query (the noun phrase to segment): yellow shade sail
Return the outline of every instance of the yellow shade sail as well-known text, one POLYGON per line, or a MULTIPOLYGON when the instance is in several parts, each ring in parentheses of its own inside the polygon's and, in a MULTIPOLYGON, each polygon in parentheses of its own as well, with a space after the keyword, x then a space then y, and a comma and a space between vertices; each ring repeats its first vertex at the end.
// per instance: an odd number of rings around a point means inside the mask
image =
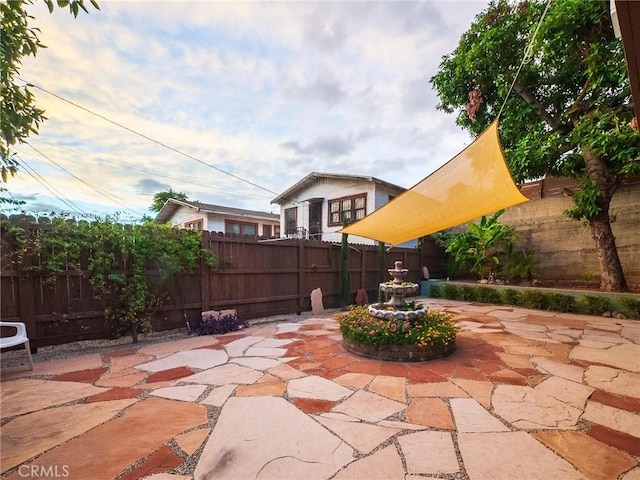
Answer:
POLYGON ((395 245, 464 223, 507 207, 528 201, 515 184, 508 168, 501 146, 498 134, 498 119, 470 145, 440 168, 414 186, 390 202, 359 221, 345 227, 340 232, 372 239, 389 244, 395 245))

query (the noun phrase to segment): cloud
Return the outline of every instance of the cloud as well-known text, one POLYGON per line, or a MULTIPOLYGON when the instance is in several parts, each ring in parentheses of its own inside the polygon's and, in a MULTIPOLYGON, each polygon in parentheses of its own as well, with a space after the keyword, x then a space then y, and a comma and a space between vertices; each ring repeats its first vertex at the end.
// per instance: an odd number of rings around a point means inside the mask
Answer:
POLYGON ((297 155, 315 155, 333 157, 338 157, 347 155, 353 151, 355 147, 354 141, 349 138, 345 138, 337 136, 328 136, 326 137, 321 137, 308 144, 303 146, 297 141, 288 141, 281 144, 281 147, 287 150, 290 150, 297 155))
MULTIPOLYGON (((24 60, 21 76, 104 117, 99 117, 37 90, 37 106, 46 109, 47 119, 32 142, 48 156, 87 183, 82 183, 30 152, 27 159, 56 190, 89 209, 122 210, 125 206, 146 211, 154 193, 169 188, 187 193, 189 197, 211 203, 269 211, 270 200, 312 171, 365 174, 406 186, 462 149, 469 137, 455 125, 455 117, 435 110, 436 98, 428 83, 443 55, 451 52, 475 15, 486 2, 452 2, 188 2, 188 8, 181 2, 103 2, 100 10, 74 17, 62 8, 50 15, 43 1, 28 6, 47 48, 24 60), (94 185, 110 195, 107 199, 86 184, 94 185), (145 138, 110 122, 105 118, 142 134, 145 138)), ((30 195, 44 190, 29 177, 8 183, 12 193, 30 195)))
POLYGON ((345 98, 346 94, 341 85, 338 81, 330 79, 315 79, 307 83, 292 83, 285 87, 284 92, 285 97, 290 97, 299 101, 317 101, 327 106, 331 107, 339 103, 345 98))
POLYGON ((172 186, 166 183, 157 181, 153 179, 145 178, 137 181, 136 184, 137 191, 142 194, 150 194, 154 195, 159 192, 168 190, 172 186))

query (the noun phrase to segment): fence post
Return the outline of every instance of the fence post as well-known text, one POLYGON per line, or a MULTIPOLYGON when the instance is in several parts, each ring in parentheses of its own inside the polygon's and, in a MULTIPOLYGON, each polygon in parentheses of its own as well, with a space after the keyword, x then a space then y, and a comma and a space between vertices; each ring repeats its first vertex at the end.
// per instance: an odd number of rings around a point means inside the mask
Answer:
MULTIPOLYGON (((201 311, 206 311, 210 310, 210 267, 203 259, 200 263, 201 293, 201 311)), ((210 251, 210 231, 203 231, 202 233, 201 248, 206 249, 210 251)))
POLYGON ((298 239, 298 310, 297 314, 300 315, 304 309, 305 289, 305 282, 304 247, 304 242, 302 239, 298 239))
POLYGON ((30 268, 33 264, 33 259, 32 255, 25 255, 22 260, 17 266, 18 282, 18 297, 19 307, 18 311, 19 317, 19 321, 25 324, 26 326, 32 352, 35 353, 39 345, 35 317, 35 294, 33 286, 34 280, 34 271, 30 268))
POLYGON ((365 288, 366 290, 365 268, 366 264, 365 260, 365 256, 367 251, 367 246, 363 245, 362 247, 361 245, 360 256, 360 284, 358 288, 365 288))

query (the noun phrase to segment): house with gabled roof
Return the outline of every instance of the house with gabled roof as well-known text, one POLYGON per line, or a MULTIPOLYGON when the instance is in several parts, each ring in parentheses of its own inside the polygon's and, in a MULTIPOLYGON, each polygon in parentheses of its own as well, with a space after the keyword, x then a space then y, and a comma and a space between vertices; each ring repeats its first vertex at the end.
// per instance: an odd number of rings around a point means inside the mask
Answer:
MULTIPOLYGON (((271 202, 280 205, 281 231, 283 237, 295 237, 337 242, 341 242, 341 234, 336 232, 342 228, 344 218, 349 223, 359 220, 387 203, 407 189, 370 176, 312 172, 282 193, 271 202)), ((350 243, 375 244, 373 240, 350 235, 348 239, 350 243)), ((402 246, 415 246, 416 242, 411 242, 402 246)))
POLYGON ((203 230, 228 234, 246 235, 263 238, 280 238, 280 218, 278 214, 203 203, 194 201, 180 200, 171 198, 165 203, 154 220, 159 223, 170 222, 172 226, 196 230, 203 230))

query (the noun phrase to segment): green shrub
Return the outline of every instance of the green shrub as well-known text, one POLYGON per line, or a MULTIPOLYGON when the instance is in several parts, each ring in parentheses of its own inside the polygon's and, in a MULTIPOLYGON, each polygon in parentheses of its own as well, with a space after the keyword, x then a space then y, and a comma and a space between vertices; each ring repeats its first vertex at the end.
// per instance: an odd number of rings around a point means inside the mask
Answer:
POLYGON ((435 298, 441 298, 443 297, 443 293, 442 288, 440 285, 433 285, 431 286, 430 287, 430 297, 435 298))
POLYGON ((462 290, 459 286, 448 283, 444 285, 444 294, 445 298, 455 300, 463 300, 462 295, 462 290))
POLYGON ((621 300, 621 304, 624 310, 623 312, 627 317, 632 318, 640 319, 640 300, 632 297, 623 297, 621 300))
POLYGON ((492 288, 484 286, 479 286, 474 289, 473 295, 473 299, 478 302, 485 303, 502 304, 502 297, 497 289, 492 288))
POLYGON ((536 290, 526 290, 521 293, 521 305, 526 308, 532 309, 545 310, 549 310, 549 299, 547 295, 543 292, 536 290))
POLYGON ((461 288, 461 299, 465 301, 473 301, 474 297, 474 293, 475 287, 472 287, 467 285, 463 285, 461 288))
POLYGON ((347 312, 337 314, 337 319, 344 337, 357 342, 372 345, 408 345, 431 346, 436 344, 447 345, 454 340, 458 327, 452 322, 453 316, 444 312, 430 311, 417 319, 409 320, 387 320, 379 319, 370 315, 367 306, 354 306, 347 312))
POLYGON ((578 312, 583 314, 590 315, 600 315, 606 311, 611 310, 611 305, 609 301, 606 297, 589 295, 583 296, 578 303, 578 312))
MULTIPOLYGON (((528 289, 530 290, 518 290, 511 288, 500 290, 481 285, 477 286, 461 285, 448 283, 431 287, 431 297, 436 298, 445 298, 453 300, 474 301, 485 303, 513 305, 533 309, 582 314, 599 316, 606 311, 611 311, 613 308, 609 300, 605 296, 586 295, 579 299, 572 295, 558 293, 551 291, 528 289)), ((622 297, 621 302, 621 313, 630 318, 640 318, 640 300, 633 297, 622 297)))
POLYGON ((506 289, 502 291, 502 303, 509 305, 520 306, 522 302, 521 296, 519 291, 514 289, 506 289))
POLYGON ((548 309, 552 311, 563 312, 576 312, 578 309, 576 299, 574 296, 551 292, 547 294, 548 305, 548 309))

